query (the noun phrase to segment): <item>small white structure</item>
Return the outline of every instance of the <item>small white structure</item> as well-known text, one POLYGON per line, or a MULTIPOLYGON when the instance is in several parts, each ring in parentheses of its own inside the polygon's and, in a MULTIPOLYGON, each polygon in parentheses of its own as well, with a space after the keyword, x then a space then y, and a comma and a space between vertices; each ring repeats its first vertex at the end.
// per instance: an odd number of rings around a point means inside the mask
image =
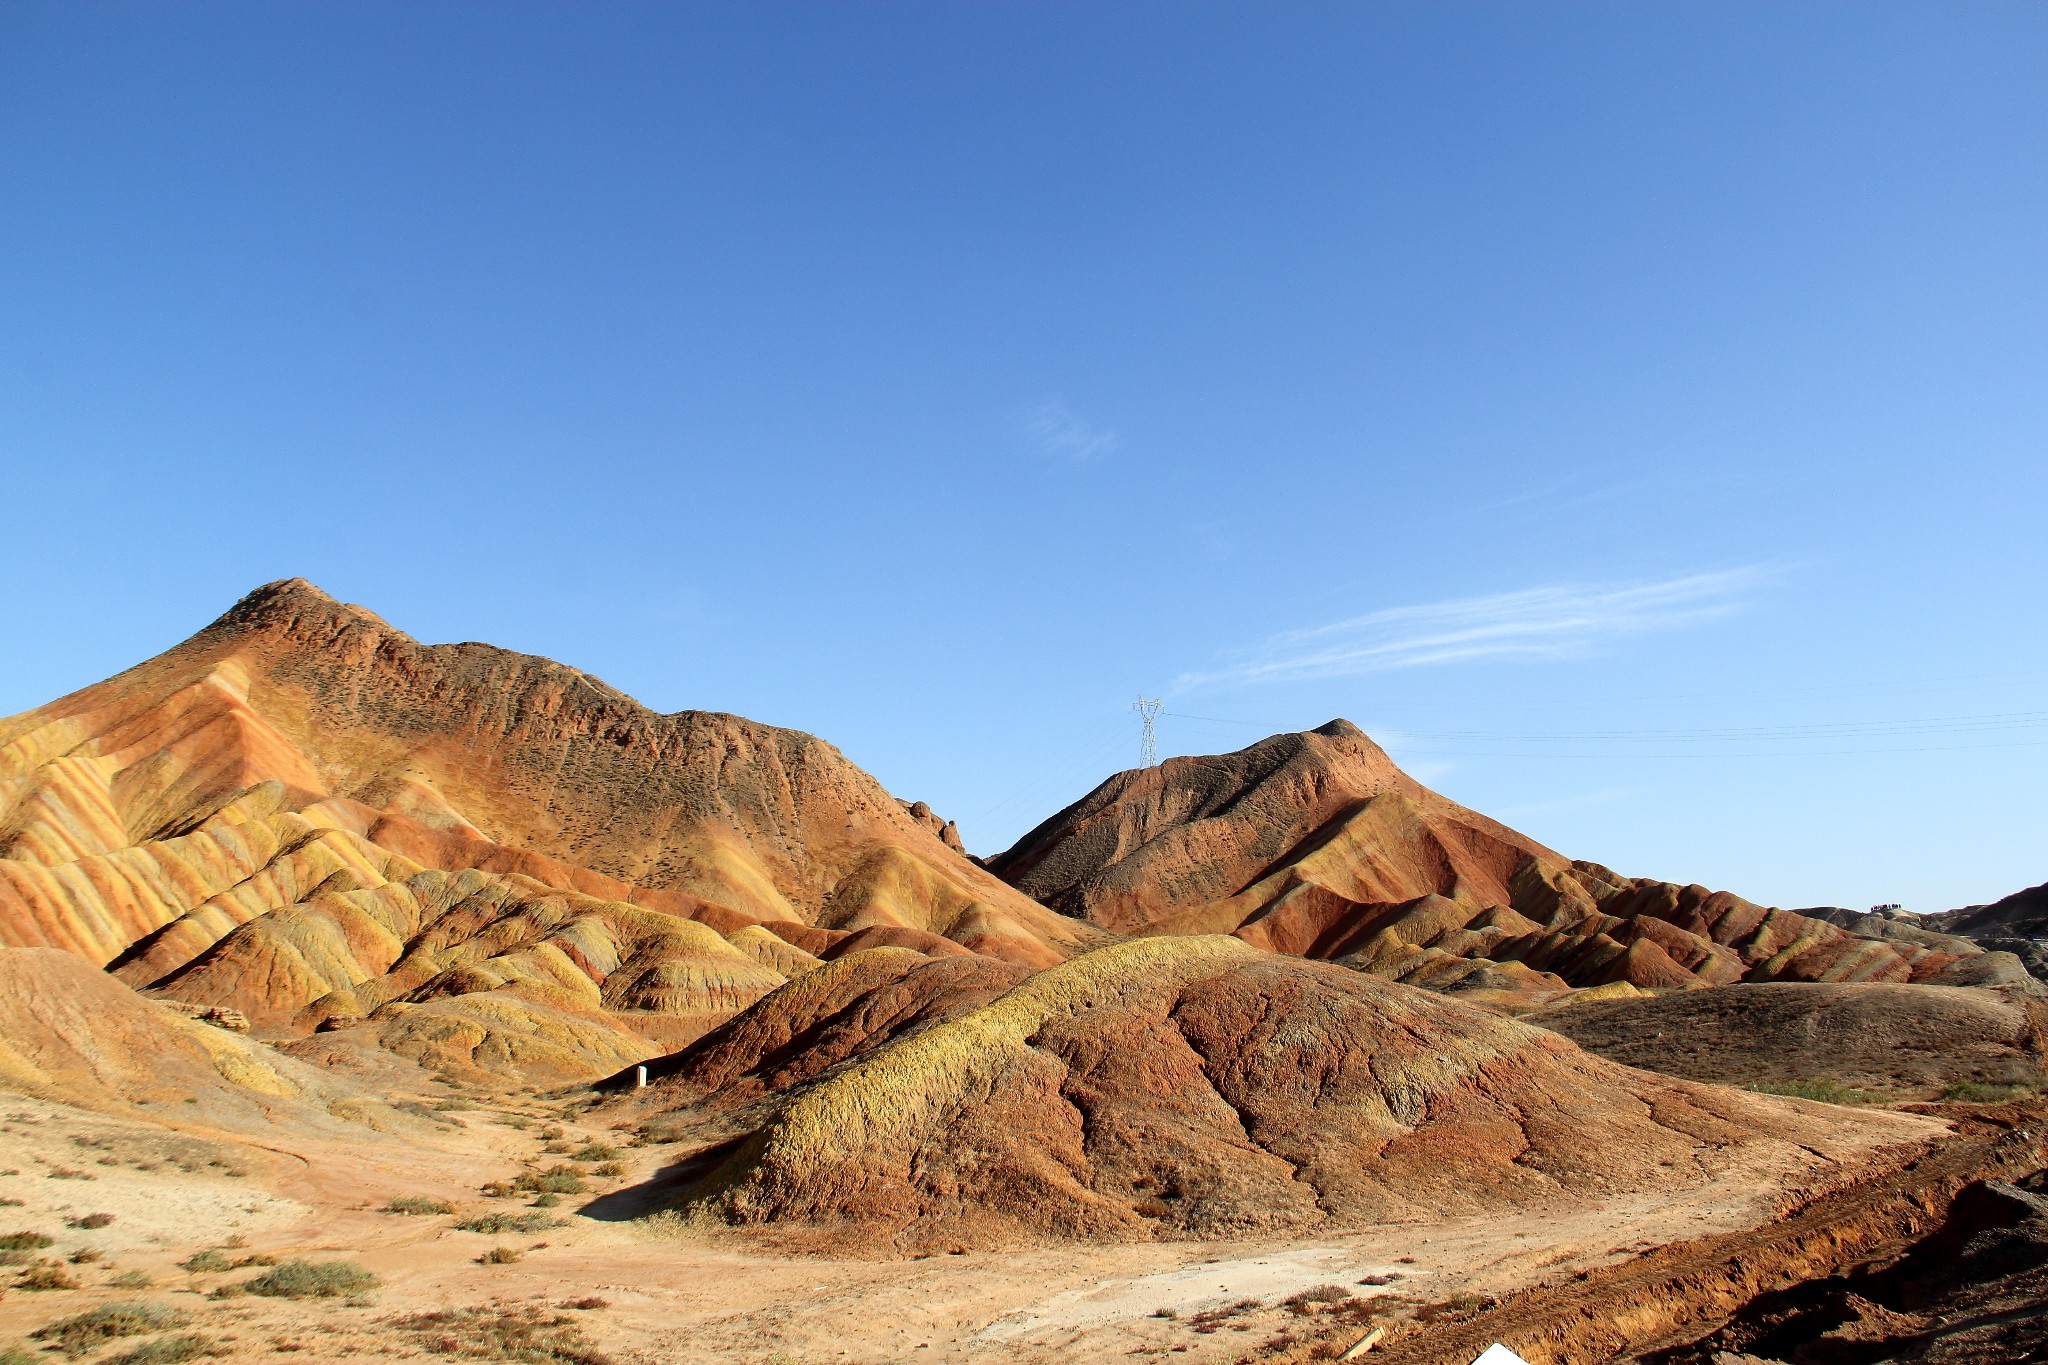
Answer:
POLYGON ((1472 1362, 1472 1365, 1528 1365, 1527 1361, 1497 1341, 1472 1362))
POLYGON ((644 1064, 635 1066, 635 1082, 636 1088, 645 1088, 648 1084, 648 1068, 644 1064))

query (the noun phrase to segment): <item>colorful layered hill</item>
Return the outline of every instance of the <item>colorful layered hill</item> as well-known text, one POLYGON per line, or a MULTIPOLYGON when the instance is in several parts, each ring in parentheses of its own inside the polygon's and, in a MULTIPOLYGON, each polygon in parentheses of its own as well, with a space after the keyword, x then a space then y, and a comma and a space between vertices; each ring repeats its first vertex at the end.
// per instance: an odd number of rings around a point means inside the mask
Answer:
POLYGON ((1284 953, 1336 961, 1413 984, 1477 993, 1477 999, 1522 1006, 1579 987, 1620 983, 1656 989, 1748 981, 1941 981, 1971 949, 1865 937, 1813 918, 1757 905, 1729 893, 1619 875, 1597 864, 1573 860, 1440 795, 1407 776, 1358 728, 1340 719, 1310 732, 1277 735, 1232 754, 1169 759, 1155 767, 1120 773, 1035 829, 988 865, 1012 885, 1062 913, 1125 935, 1225 934, 1284 953))
POLYGON ((1359 972, 1263 951, 1229 936, 1159 937, 1117 943, 1029 976, 996 962, 980 970, 884 950, 852 956, 783 987, 661 1067, 665 1074, 646 1090, 623 1089, 611 1108, 653 1127, 739 1104, 743 1122, 673 1202, 694 1217, 776 1228, 799 1245, 925 1250, 1062 1238, 1136 1241, 1290 1234, 1512 1210, 1653 1189, 1667 1195, 1750 1157, 1816 1170, 1877 1143, 1924 1140, 1932 1128, 1896 1115, 1788 1106, 1762 1097, 1628 1069, 1588 1054, 1557 1034, 1359 972))
POLYGON ((192 1004, 241 1009, 261 1033, 364 1026, 388 1045, 442 1065, 493 1064, 572 1076, 592 1074, 678 1045, 824 959, 879 944, 944 955, 978 953, 1033 968, 1056 964, 1103 933, 1041 907, 965 858, 953 830, 920 803, 900 802, 830 745, 808 735, 713 712, 656 713, 573 667, 480 644, 423 645, 364 611, 296 579, 259 588, 190 640, 114 678, 0 723, 0 945, 61 948, 140 987, 192 1004))

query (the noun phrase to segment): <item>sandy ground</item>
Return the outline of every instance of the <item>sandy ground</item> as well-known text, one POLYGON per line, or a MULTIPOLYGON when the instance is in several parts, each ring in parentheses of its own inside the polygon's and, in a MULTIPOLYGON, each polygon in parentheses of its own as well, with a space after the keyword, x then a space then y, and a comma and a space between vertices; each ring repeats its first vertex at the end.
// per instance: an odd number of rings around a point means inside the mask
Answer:
MULTIPOLYGON (((618 1144, 625 1175, 594 1184, 597 1193, 629 1188, 684 1155, 679 1148, 624 1146, 625 1137, 577 1122, 577 1111, 533 1101, 454 1112, 428 1137, 249 1138, 189 1131, 0 1095, 0 1199, 0 1232, 17 1227, 55 1237, 37 1256, 60 1264, 80 1288, 0 1295, 0 1350, 50 1322, 107 1301, 145 1299, 178 1307, 229 1362, 433 1358, 433 1336, 404 1328, 410 1314, 482 1307, 549 1307, 621 1365, 864 1365, 903 1361, 1030 1362, 1178 1354, 1190 1361, 1232 1361, 1301 1325, 1283 1299, 1319 1286, 1434 1303, 1559 1278, 1670 1240, 1755 1225, 1790 1188, 1833 1184, 1847 1173, 1800 1148, 1757 1144, 1705 1185, 1496 1218, 1382 1228, 1315 1242, 1048 1247, 892 1261, 789 1257, 735 1232, 579 1216, 574 1196, 546 1213, 563 1223, 526 1235, 459 1232, 453 1224, 478 1212, 525 1212, 525 1200, 482 1198, 479 1187, 531 1165, 561 1162, 588 1140, 618 1144), (192 1275, 176 1264, 208 1246, 228 1255, 357 1259, 384 1283, 357 1302, 210 1297, 258 1269, 192 1275), (397 1216, 378 1209, 402 1195, 436 1196, 456 1206, 455 1216, 397 1216), (95 1212, 115 1215, 105 1228, 85 1231, 65 1222, 95 1212), (491 1247, 521 1253, 516 1262, 480 1264, 491 1247), (116 1286, 118 1276, 147 1276, 149 1288, 116 1286), (562 1127, 547 1153, 542 1134, 549 1122, 562 1127), (603 1306, 553 1308, 596 1297, 603 1306)), ((1938 1132, 1930 1122, 1899 1116, 1890 1138, 1938 1132)))

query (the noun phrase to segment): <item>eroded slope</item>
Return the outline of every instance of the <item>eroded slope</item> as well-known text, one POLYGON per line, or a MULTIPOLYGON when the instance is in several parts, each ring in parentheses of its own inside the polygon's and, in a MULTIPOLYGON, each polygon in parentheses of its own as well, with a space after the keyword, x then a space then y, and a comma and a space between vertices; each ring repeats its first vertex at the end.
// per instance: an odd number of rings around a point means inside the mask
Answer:
MULTIPOLYGON (((1150 938, 1101 949, 1035 976, 980 1004, 920 991, 927 1021, 792 1087, 766 1124, 684 1201, 700 1216, 901 1247, 1056 1238, 1233 1237, 1475 1213, 1696 1181, 1733 1145, 1778 1141, 1823 1154, 1840 1139, 1867 1145, 1873 1130, 1923 1138, 1920 1121, 1848 1111, 1818 1115, 1754 1096, 1629 1070, 1584 1053, 1560 1036, 1361 973, 1262 952, 1230 937, 1150 938)), ((844 1016, 852 999, 784 1015, 844 1016)), ((764 1075, 761 1065, 728 1060, 722 1073, 764 1075)), ((771 1037, 751 1054, 767 1057, 783 1047, 771 1037)))

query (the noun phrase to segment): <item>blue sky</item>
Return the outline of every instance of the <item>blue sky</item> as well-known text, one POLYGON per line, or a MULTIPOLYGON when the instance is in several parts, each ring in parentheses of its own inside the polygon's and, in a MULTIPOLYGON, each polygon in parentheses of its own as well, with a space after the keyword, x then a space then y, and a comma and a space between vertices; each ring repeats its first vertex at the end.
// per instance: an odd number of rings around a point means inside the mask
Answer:
POLYGON ((0 8, 0 467, 8 494, 0 713, 28 708, 173 644, 259 582, 299 573, 428 641, 480 639, 571 661, 661 709, 713 708, 814 731, 991 852, 1137 756, 1136 693, 1166 696, 1162 751, 1210 752, 1346 715, 1437 788, 1580 858, 1783 903, 1961 905, 2048 879, 2048 231, 2048 6, 1714 4, 10 5, 0 8))

